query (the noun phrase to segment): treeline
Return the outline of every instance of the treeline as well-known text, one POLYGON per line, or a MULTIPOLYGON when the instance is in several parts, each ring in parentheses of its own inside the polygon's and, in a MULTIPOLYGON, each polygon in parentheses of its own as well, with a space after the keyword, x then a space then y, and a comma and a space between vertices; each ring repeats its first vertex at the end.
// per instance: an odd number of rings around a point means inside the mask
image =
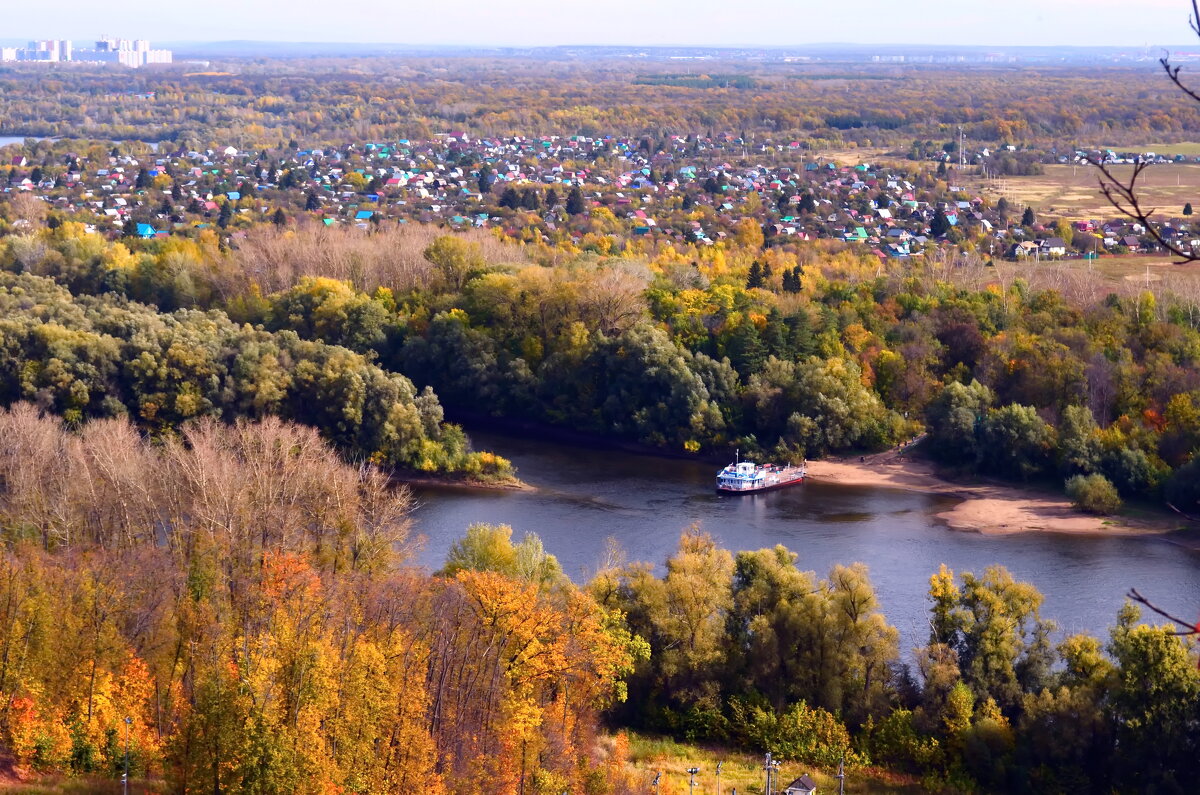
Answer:
POLYGON ((483 780, 489 793, 619 792, 623 764, 597 752, 598 710, 623 695, 621 679, 644 649, 611 614, 564 580, 544 589, 518 579, 471 569, 438 579, 403 565, 414 549, 409 537, 410 496, 375 468, 347 466, 314 431, 273 419, 227 425, 210 419, 191 422, 179 442, 149 443, 126 419, 95 420, 76 433, 24 403, 0 414, 0 750, 26 775, 56 773, 116 780, 124 770, 127 737, 132 776, 163 781, 176 792, 478 792, 483 780))
POLYGON ((973 140, 1048 146, 1068 139, 1131 145, 1181 139, 1200 121, 1194 108, 1162 88, 1161 75, 1124 67, 1051 67, 997 70, 990 67, 856 67, 836 76, 821 73, 819 66, 714 62, 708 75, 691 77, 626 61, 549 62, 517 59, 485 60, 470 58, 338 58, 235 63, 229 73, 188 75, 172 68, 144 74, 134 94, 119 73, 101 69, 50 70, 38 65, 6 65, 0 72, 0 115, 4 134, 49 137, 85 136, 116 141, 161 140, 190 148, 233 145, 241 149, 279 146, 292 139, 338 146, 350 140, 430 139, 434 134, 462 128, 477 136, 513 135, 614 136, 724 134, 779 144, 801 139, 813 146, 847 145, 904 147, 915 137, 945 140, 961 125, 973 140))
POLYGON ((836 566, 823 578, 799 568, 797 556, 782 547, 732 554, 698 531, 687 530, 661 574, 649 563, 626 563, 615 548, 585 588, 573 586, 534 533, 515 541, 508 526, 474 525, 452 548, 436 576, 410 567, 409 495, 374 467, 348 465, 311 429, 279 421, 191 421, 179 439, 151 442, 124 419, 100 419, 73 430, 27 403, 0 412, 0 746, 21 772, 118 779, 124 769, 127 732, 131 773, 181 792, 479 792, 519 795, 568 791, 599 795, 644 791, 649 779, 628 767, 621 745, 598 742, 602 727, 630 727, 730 745, 828 769, 844 758, 854 778, 874 767, 915 776, 929 789, 956 791, 1099 791, 1123 777, 1149 792, 1187 792, 1200 742, 1200 678, 1195 647, 1168 627, 1139 624, 1136 608, 1123 608, 1106 644, 1083 634, 1054 641, 1054 626, 1040 614, 1042 595, 998 567, 957 576, 943 567, 930 578, 929 640, 904 664, 863 565, 836 566))
POLYGON ((460 427, 444 423, 442 408, 431 389, 419 390, 405 377, 382 370, 361 354, 288 331, 277 333, 234 323, 221 311, 180 310, 170 315, 108 291, 99 296, 75 295, 45 277, 0 272, 0 406, 28 400, 76 425, 97 418, 128 417, 154 436, 172 436, 189 420, 206 416, 225 419, 281 417, 315 427, 350 458, 405 469, 459 474, 481 479, 504 479, 512 477, 511 464, 494 454, 472 451, 460 427))
POLYGON ((944 567, 930 578, 930 636, 908 665, 899 663, 896 631, 882 616, 864 565, 835 566, 824 579, 797 567, 797 555, 781 547, 730 554, 704 535, 686 531, 660 577, 649 564, 623 564, 602 570, 587 587, 600 604, 626 615, 630 630, 649 641, 651 652, 629 677, 629 699, 611 710, 613 722, 699 741, 732 743, 753 751, 834 769, 843 758, 849 768, 876 765, 917 775, 929 791, 1107 791, 1115 780, 1127 780, 1143 791, 1183 792, 1191 788, 1190 768, 1200 750, 1200 676, 1194 644, 1181 642, 1171 626, 1143 626, 1134 607, 1123 608, 1107 642, 1082 634, 1053 643, 1054 625, 1041 616, 1042 595, 998 566, 957 576, 944 567))
MULTIPOLYGON (((89 371, 62 381, 51 368, 17 372, 24 357, 50 359, 33 316, 12 355, 7 400, 36 398, 72 417, 111 415, 110 394, 140 421, 176 423, 197 412, 221 410, 240 417, 274 413, 322 428, 339 446, 411 467, 504 474, 503 466, 468 458, 457 430, 441 425, 430 386, 447 405, 483 414, 554 424, 681 451, 742 449, 755 455, 797 460, 837 451, 886 447, 927 429, 929 453, 951 468, 1024 480, 1101 478, 1123 498, 1165 500, 1186 513, 1200 513, 1200 312, 1193 296, 1128 292, 1093 300, 1031 285, 997 269, 939 268, 937 259, 882 272, 877 260, 813 243, 765 247, 756 227, 715 245, 629 247, 617 258, 540 246, 485 248, 457 235, 434 238, 402 268, 383 266, 378 246, 407 239, 401 233, 252 233, 233 254, 211 242, 107 243, 69 223, 51 229, 4 238, 0 266, 50 276, 91 298, 53 290, 54 299, 79 306, 63 326, 136 342, 138 335, 101 317, 111 305, 149 323, 150 309, 126 307, 121 295, 167 308, 198 307, 154 321, 160 351, 170 352, 172 335, 192 333, 204 363, 167 386, 89 371), (309 369, 267 365, 284 355, 315 360, 334 383, 306 379, 309 369), (349 368, 392 400, 372 409, 371 391, 352 391, 338 368, 349 368), (327 266, 351 282, 319 278, 324 247, 336 253, 327 266), (364 400, 362 418, 331 415, 364 400), (398 400, 412 423, 386 417, 398 400), (97 377, 111 386, 85 389, 97 377)), ((14 319, 32 311, 14 299, 14 319)), ((129 371, 135 355, 112 366, 129 371)))

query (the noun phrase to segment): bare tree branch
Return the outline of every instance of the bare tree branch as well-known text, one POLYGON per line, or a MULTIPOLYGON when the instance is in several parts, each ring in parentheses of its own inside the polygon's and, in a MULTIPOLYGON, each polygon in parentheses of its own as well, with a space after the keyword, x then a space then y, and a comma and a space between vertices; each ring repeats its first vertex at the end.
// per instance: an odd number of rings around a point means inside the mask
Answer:
MULTIPOLYGON (((1151 164, 1139 161, 1134 166, 1133 172, 1127 181, 1120 180, 1101 158, 1097 159, 1089 155, 1085 159, 1100 172, 1099 184, 1101 192, 1111 205, 1121 213, 1135 220, 1144 227, 1151 238, 1168 252, 1177 258, 1176 264, 1200 261, 1200 254, 1193 250, 1186 250, 1166 240, 1158 227, 1151 218, 1157 209, 1144 209, 1137 195, 1137 180, 1151 164)), ((1194 101, 1200 104, 1200 92, 1192 89, 1179 77, 1182 67, 1171 64, 1169 52, 1158 60, 1167 76, 1182 93, 1194 101)), ((1192 0, 1192 13, 1189 19, 1189 27, 1200 38, 1200 0, 1192 0)))
POLYGON ((1188 251, 1165 239, 1152 217, 1158 208, 1145 209, 1142 205, 1137 193, 1137 182, 1143 173, 1151 164, 1147 162, 1139 162, 1134 165, 1133 170, 1127 181, 1120 180, 1105 162, 1088 155, 1085 160, 1100 172, 1099 184, 1101 192, 1109 203, 1119 212, 1135 220, 1145 228, 1150 237, 1178 260, 1175 264, 1182 264, 1200 260, 1200 255, 1193 251, 1188 251))
POLYGON ((1136 588, 1131 588, 1127 595, 1130 600, 1137 602, 1145 606, 1152 611, 1176 624, 1185 628, 1183 631, 1178 631, 1171 633, 1178 636, 1183 636, 1200 635, 1200 622, 1193 624, 1175 616, 1158 607, 1145 597, 1140 594, 1136 588))

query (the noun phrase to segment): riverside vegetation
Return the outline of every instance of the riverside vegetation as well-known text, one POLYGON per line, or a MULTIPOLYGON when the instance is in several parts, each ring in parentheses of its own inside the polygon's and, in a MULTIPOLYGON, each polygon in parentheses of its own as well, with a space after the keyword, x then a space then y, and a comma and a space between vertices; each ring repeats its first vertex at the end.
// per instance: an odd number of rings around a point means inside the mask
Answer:
POLYGON ((425 230, 255 230, 231 251, 208 229, 194 240, 110 241, 51 214, 41 229, 15 225, 0 243, 0 300, 4 301, 0 401, 30 400, 72 422, 126 414, 151 434, 171 433, 189 418, 278 416, 313 425, 347 455, 412 470, 465 473, 472 478, 511 479, 511 466, 492 454, 472 452, 458 427, 444 423, 442 405, 476 414, 559 425, 683 453, 739 449, 786 459, 891 445, 927 429, 929 454, 951 468, 1022 480, 1099 476, 1123 497, 1165 502, 1186 513, 1200 513, 1200 306, 1180 294, 1046 283, 1053 266, 1011 273, 957 259, 881 268, 877 259, 833 244, 766 244, 756 226, 714 246, 661 247, 614 256, 499 243, 485 234, 436 236, 425 230))
POLYGON ((790 457, 889 444, 928 426, 930 451, 950 465, 1019 479, 1086 474, 1130 495, 1194 503, 1197 433, 1197 315, 1186 301, 1166 293, 1111 294, 1092 301, 961 267, 880 272, 878 263, 817 245, 767 248, 753 235, 713 247, 539 261, 540 252, 422 230, 379 233, 262 230, 232 249, 211 236, 133 243, 110 241, 50 215, 42 228, 12 225, 0 246, 0 396, 10 407, 0 418, 0 739, 19 771, 113 778, 121 771, 126 716, 134 773, 177 791, 473 791, 528 793, 641 791, 647 783, 600 730, 623 727, 732 746, 826 768, 844 757, 856 776, 908 775, 930 789, 1102 789, 1118 775, 1155 791, 1186 791, 1200 742, 1196 646, 1124 608, 1107 640, 1073 635, 1055 643, 1037 591, 1001 570, 931 573, 929 641, 905 664, 862 565, 837 566, 820 578, 783 548, 732 553, 689 531, 663 571, 614 556, 588 584, 571 584, 534 534, 515 542, 508 527, 472 526, 436 575, 409 567, 408 496, 386 478, 392 468, 504 476, 506 463, 470 450, 460 430, 442 420, 441 400, 482 413, 566 425, 679 452, 745 448, 790 457), (356 263, 348 280, 319 275, 328 261, 356 263), (398 257, 369 256, 390 244, 398 257))
MULTIPOLYGON (((1200 306, 1185 282, 1109 286, 1062 265, 989 267, 968 250, 936 245, 923 258, 891 262, 839 243, 765 235, 752 217, 730 222, 719 241, 640 239, 605 206, 571 208, 572 233, 503 243, 504 231, 459 233, 419 224, 322 229, 295 194, 287 212, 242 214, 155 240, 93 233, 57 205, 19 193, 0 205, 0 768, 22 776, 64 774, 101 787, 129 765, 148 787, 186 792, 642 793, 650 781, 602 731, 628 729, 742 749, 828 769, 844 758, 854 780, 893 776, 939 791, 1191 790, 1200 745, 1200 680, 1195 642, 1123 608, 1107 638, 1056 635, 1036 590, 1002 570, 930 572, 930 636, 921 648, 903 655, 862 566, 849 561, 819 576, 784 548, 731 552, 690 530, 662 569, 613 554, 588 583, 572 584, 535 535, 483 524, 468 528, 437 574, 411 567, 410 499, 393 474, 510 481, 509 462, 473 448, 445 411, 569 428, 684 455, 742 451, 788 459, 886 447, 925 431, 928 454, 956 471, 1066 484, 1082 506, 1108 512, 1130 497, 1200 514, 1200 306)), ((938 93, 906 73, 904 115, 841 116, 833 106, 802 115, 745 79, 728 88, 600 82, 577 109, 558 117, 496 93, 418 75, 399 122, 390 93, 376 104, 338 80, 288 82, 273 76, 186 78, 158 90, 170 104, 197 103, 170 131, 182 143, 281 147, 288 136, 334 141, 429 133, 476 110, 485 131, 643 129, 775 121, 771 134, 849 145, 945 138, 962 110, 931 106, 938 93)), ((82 72, 3 80, 5 109, 32 131, 131 135, 116 119, 163 126, 165 105, 105 90, 102 78, 82 72), (112 123, 60 98, 87 95, 112 123)), ((1109 109, 1039 115, 976 104, 968 112, 991 141, 1112 134, 1109 109)), ((1148 111, 1129 93, 1123 138, 1183 135, 1188 117, 1156 96, 1148 111)), ((988 83, 1000 106, 1047 97, 1005 77, 988 83)), ((145 188, 145 202, 167 202, 187 175, 157 174, 145 188)), ((815 79, 803 88, 842 104, 847 81, 815 79)), ((37 149, 52 162, 74 144, 47 144, 37 149)), ((528 205, 554 204, 540 188, 527 187, 528 205)), ((866 90, 896 106, 897 93, 866 90)))
POLYGON ((780 547, 731 554, 697 531, 685 532, 661 575, 648 563, 625 563, 618 552, 582 587, 569 582, 533 533, 515 542, 508 526, 472 525, 436 574, 410 567, 409 498, 371 465, 349 466, 311 429, 278 420, 192 420, 179 436, 156 442, 138 433, 128 419, 97 419, 75 429, 23 402, 0 414, 0 742, 13 774, 78 776, 98 787, 129 766, 147 788, 186 792, 474 792, 517 793, 643 793, 650 775, 629 763, 629 743, 600 736, 605 727, 627 727, 738 748, 828 770, 844 759, 854 783, 905 780, 942 791, 1101 790, 1121 776, 1152 792, 1187 792, 1200 742, 1200 674, 1195 647, 1166 627, 1143 624, 1133 606, 1122 609, 1107 641, 1079 634, 1052 643, 1053 624, 1040 614, 1041 594, 998 567, 958 575, 943 568, 930 576, 929 640, 904 664, 862 564, 833 567, 824 578, 802 569, 795 554, 780 547))

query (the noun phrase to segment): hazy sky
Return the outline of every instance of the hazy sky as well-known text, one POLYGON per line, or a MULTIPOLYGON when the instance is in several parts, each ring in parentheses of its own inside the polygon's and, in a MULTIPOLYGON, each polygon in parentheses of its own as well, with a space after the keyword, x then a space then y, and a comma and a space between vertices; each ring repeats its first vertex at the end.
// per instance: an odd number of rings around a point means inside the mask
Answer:
POLYGON ((196 4, 156 0, 49 0, 6 4, 0 38, 71 38, 85 43, 100 34, 165 41, 271 40, 447 44, 542 45, 575 44, 792 45, 823 42, 1000 45, 1096 45, 1137 46, 1196 42, 1188 28, 1189 0, 1009 0, 1000 4, 973 0, 654 0, 470 0, 455 2, 404 0, 338 3, 327 0, 205 0, 196 4))

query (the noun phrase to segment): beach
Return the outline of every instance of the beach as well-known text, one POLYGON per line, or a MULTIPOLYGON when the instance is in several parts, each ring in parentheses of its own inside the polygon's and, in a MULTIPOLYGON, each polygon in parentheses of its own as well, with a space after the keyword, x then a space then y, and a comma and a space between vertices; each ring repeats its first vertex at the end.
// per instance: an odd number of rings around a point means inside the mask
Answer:
POLYGON ((935 516, 952 529, 996 535, 1036 532, 1100 535, 1136 535, 1168 533, 1178 529, 1182 523, 1168 516, 1156 517, 1096 516, 1077 510, 1065 496, 1031 487, 978 480, 959 482, 944 479, 932 463, 892 451, 857 458, 829 459, 807 462, 808 476, 812 480, 840 484, 891 488, 957 497, 961 502, 935 516))

